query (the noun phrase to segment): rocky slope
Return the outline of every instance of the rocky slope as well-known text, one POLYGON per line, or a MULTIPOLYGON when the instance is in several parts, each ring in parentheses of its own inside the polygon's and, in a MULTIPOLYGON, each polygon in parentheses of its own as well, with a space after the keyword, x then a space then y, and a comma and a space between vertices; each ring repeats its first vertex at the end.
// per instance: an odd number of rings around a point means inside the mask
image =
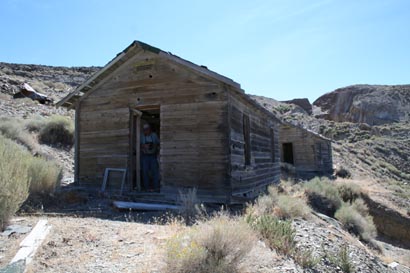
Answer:
POLYGON ((408 121, 410 118, 410 85, 353 85, 335 90, 318 98, 313 104, 321 108, 324 113, 323 117, 327 119, 340 122, 345 122, 366 123, 370 125, 378 125, 396 122, 408 121))
POLYGON ((29 83, 36 91, 50 96, 55 99, 58 99, 66 95, 69 90, 77 86, 86 80, 91 75, 100 69, 99 67, 57 67, 41 65, 4 63, 0 61, 0 93, 12 95, 19 90, 19 85, 23 83, 29 83))

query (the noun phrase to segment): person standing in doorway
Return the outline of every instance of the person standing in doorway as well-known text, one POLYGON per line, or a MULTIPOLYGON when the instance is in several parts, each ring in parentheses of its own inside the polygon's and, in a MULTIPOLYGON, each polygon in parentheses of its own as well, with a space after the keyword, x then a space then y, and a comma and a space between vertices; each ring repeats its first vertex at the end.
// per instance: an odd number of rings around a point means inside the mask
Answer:
POLYGON ((159 168, 157 159, 157 155, 160 142, 158 137, 156 133, 152 132, 150 124, 144 124, 143 129, 143 133, 140 140, 141 148, 141 167, 143 182, 144 189, 151 192, 150 185, 150 176, 152 177, 153 189, 155 191, 159 190, 159 168))

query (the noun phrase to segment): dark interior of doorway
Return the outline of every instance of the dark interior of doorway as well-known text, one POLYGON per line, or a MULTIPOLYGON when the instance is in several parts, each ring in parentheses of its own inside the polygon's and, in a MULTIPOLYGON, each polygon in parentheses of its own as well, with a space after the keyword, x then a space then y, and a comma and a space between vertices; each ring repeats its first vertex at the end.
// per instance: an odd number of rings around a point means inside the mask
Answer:
POLYGON ((149 124, 151 128, 152 132, 156 133, 159 138, 161 138, 160 133, 160 111, 159 107, 151 107, 147 108, 140 109, 138 108, 136 109, 142 113, 139 124, 137 124, 133 121, 135 125, 132 133, 133 135, 133 144, 131 148, 133 157, 132 160, 132 164, 133 166, 131 175, 132 177, 132 188, 136 190, 141 189, 141 185, 137 185, 137 176, 139 176, 142 182, 141 171, 138 174, 136 170, 141 168, 135 168, 136 164, 140 164, 139 156, 141 156, 137 154, 137 145, 136 140, 136 136, 138 132, 137 127, 138 125, 140 134, 143 134, 143 128, 144 124, 149 124))
POLYGON ((282 144, 283 158, 283 162, 288 163, 293 165, 294 164, 293 149, 293 144, 291 143, 284 143, 282 144))

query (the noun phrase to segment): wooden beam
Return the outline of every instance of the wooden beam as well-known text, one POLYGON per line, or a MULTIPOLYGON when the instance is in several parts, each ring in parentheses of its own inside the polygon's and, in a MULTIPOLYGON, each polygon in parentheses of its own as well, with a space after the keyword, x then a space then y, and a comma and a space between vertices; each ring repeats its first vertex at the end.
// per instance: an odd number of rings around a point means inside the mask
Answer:
POLYGON ((51 229, 51 225, 49 225, 47 220, 39 220, 36 225, 30 233, 20 244, 20 248, 10 263, 11 264, 21 261, 24 261, 26 266, 31 262, 34 256, 37 249, 42 243, 50 231, 51 229))
POLYGON ((76 101, 75 118, 75 135, 74 142, 75 140, 74 147, 74 183, 78 186, 80 185, 79 174, 79 157, 80 131, 80 121, 79 123, 81 111, 80 108, 80 103, 76 101))
POLYGON ((177 210, 180 209, 180 206, 174 205, 164 204, 152 203, 130 202, 118 201, 114 201, 113 204, 117 209, 128 209, 126 210, 132 209, 136 210, 153 211, 173 210, 177 210))

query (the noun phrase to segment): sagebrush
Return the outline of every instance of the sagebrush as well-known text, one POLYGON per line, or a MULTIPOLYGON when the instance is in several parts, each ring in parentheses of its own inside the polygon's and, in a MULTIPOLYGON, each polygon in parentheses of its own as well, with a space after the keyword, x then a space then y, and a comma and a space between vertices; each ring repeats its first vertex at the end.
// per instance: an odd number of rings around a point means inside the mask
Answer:
POLYGON ((39 134, 39 141, 44 144, 62 146, 72 146, 74 143, 74 126, 72 121, 68 117, 60 116, 56 115, 49 118, 42 128, 40 129, 39 134))
POLYGON ((292 195, 284 191, 278 192, 278 188, 274 186, 268 187, 268 194, 263 195, 258 198, 253 205, 248 205, 247 209, 247 213, 256 216, 260 216, 265 214, 270 215, 268 214, 274 215, 282 219, 304 218, 308 218, 311 212, 310 207, 306 203, 304 196, 296 192, 292 195))
POLYGON ((28 195, 28 191, 30 182, 30 178, 28 174, 28 169, 31 158, 31 155, 26 150, 0 134, 0 189, 1 187, 0 196, 0 230, 4 229, 8 222, 10 217, 19 209, 20 205, 24 202, 28 195))
POLYGON ((252 231, 244 221, 232 219, 227 216, 217 216, 205 222, 201 222, 185 231, 178 234, 169 240, 167 244, 167 272, 172 273, 189 273, 193 272, 200 273, 235 273, 239 271, 239 264, 250 251, 255 241, 254 235, 252 231))
POLYGON ((325 214, 333 218, 335 211, 340 208, 343 202, 335 183, 326 178, 320 178, 316 177, 305 184, 305 188, 308 199, 311 206, 320 212, 325 214))
POLYGON ((24 146, 29 150, 33 152, 37 152, 38 148, 34 138, 24 129, 24 125, 21 119, 13 118, 0 118, 0 132, 3 136, 16 142, 24 146))
POLYGON ((337 185, 337 188, 340 196, 343 201, 351 203, 361 196, 362 192, 362 190, 360 186, 356 184, 344 182, 337 185))
POLYGON ((30 179, 31 177, 30 190, 30 194, 47 194, 53 192, 60 184, 62 176, 62 168, 52 161, 48 161, 40 157, 35 157, 30 160, 28 171, 30 179))
POLYGON ((356 205, 344 204, 341 208, 337 210, 335 214, 335 218, 339 220, 348 231, 356 235, 361 239, 367 242, 371 242, 371 241, 376 235, 376 229, 372 218, 364 209, 361 205, 361 211, 357 210, 358 206, 356 202, 356 205))
POLYGON ((285 255, 291 255, 295 249, 296 245, 295 238, 296 234, 296 230, 292 226, 291 222, 287 220, 281 220, 273 215, 269 215, 255 216, 249 215, 245 218, 249 225, 259 233, 264 241, 272 248, 278 252, 285 255))

